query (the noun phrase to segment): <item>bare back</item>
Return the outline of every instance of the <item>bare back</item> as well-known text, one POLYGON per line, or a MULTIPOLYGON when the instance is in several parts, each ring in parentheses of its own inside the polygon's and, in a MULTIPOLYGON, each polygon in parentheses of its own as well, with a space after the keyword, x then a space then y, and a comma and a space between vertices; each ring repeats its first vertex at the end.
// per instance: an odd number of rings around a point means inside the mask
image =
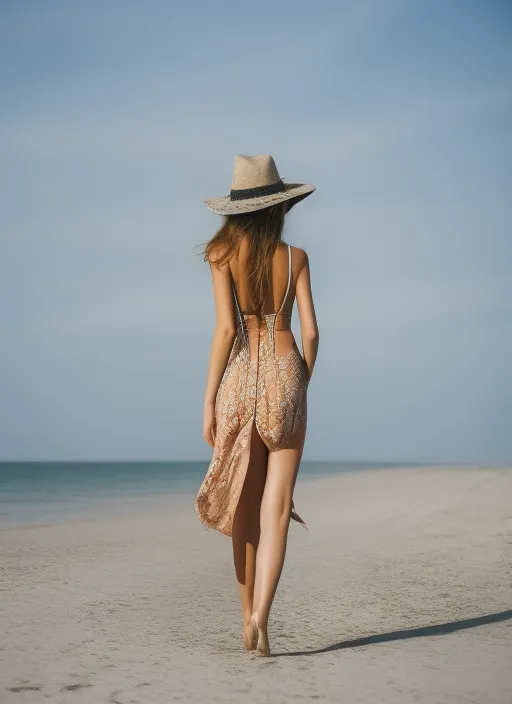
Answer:
MULTIPOLYGON (((305 251, 282 242, 279 243, 273 256, 271 278, 268 283, 264 312, 265 317, 271 328, 275 343, 275 356, 286 356, 296 344, 291 327, 291 320, 296 294, 297 279, 306 260, 305 251)), ((230 267, 241 313, 245 320, 248 328, 251 342, 251 357, 255 356, 257 348, 257 340, 251 330, 256 328, 256 315, 249 307, 249 294, 247 280, 247 270, 248 248, 244 240, 240 247, 239 256, 230 260, 230 267)))
MULTIPOLYGON (((270 314, 277 312, 283 302, 281 312, 291 314, 293 310, 297 277, 304 262, 303 251, 290 245, 292 252, 292 268, 288 293, 284 301, 288 280, 288 258, 287 243, 281 242, 277 247, 273 257, 271 278, 269 282, 264 312, 270 314)), ((250 309, 247 279, 247 270, 248 248, 244 241, 240 247, 239 257, 230 260, 230 267, 243 314, 255 312, 250 309)))

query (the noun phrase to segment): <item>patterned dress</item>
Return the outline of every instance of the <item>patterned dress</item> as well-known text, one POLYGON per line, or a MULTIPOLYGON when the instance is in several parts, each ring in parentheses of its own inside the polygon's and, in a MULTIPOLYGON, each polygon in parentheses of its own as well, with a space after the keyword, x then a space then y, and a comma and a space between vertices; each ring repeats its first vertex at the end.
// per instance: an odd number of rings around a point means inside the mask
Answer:
MULTIPOLYGON (((294 339, 291 348, 286 355, 276 356, 275 351, 276 332, 291 329, 291 313, 281 313, 290 289, 292 266, 291 248, 288 244, 288 282, 284 299, 277 313, 266 314, 263 321, 258 320, 256 314, 241 312, 234 281, 232 287, 237 314, 237 330, 227 364, 217 393, 215 407, 216 433, 212 459, 194 502, 198 517, 206 528, 213 528, 228 536, 232 535, 233 520, 244 482, 249 462, 252 431, 254 423, 269 452, 291 447, 304 442, 307 422, 307 386, 306 365, 294 339), (257 349, 257 354, 251 359, 251 347, 257 349)), ((291 518, 308 527, 296 512, 292 501, 291 518)))

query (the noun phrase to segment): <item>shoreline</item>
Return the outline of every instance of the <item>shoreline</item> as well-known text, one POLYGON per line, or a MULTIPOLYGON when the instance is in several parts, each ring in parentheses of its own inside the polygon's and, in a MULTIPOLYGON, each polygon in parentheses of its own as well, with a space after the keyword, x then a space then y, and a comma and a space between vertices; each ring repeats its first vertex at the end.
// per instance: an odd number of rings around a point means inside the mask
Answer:
MULTIPOLYGON (((82 523, 105 518, 123 518, 128 511, 143 512, 150 508, 159 509, 163 512, 171 509, 175 511, 188 511, 188 500, 194 501, 200 483, 195 489, 181 487, 163 490, 144 491, 139 494, 131 492, 127 494, 115 494, 108 496, 73 497, 68 505, 64 500, 57 504, 54 510, 50 509, 42 510, 49 515, 46 520, 39 509, 33 509, 34 519, 18 519, 0 516, 0 532, 17 529, 32 529, 69 524, 82 523)), ((298 474, 294 496, 299 493, 301 485, 326 481, 347 475, 370 474, 379 474, 383 472, 470 471, 512 470, 512 465, 456 464, 423 464, 388 465, 347 469, 337 472, 328 472, 315 475, 311 473, 298 474)), ((335 462, 327 461, 323 464, 336 465, 335 462)))

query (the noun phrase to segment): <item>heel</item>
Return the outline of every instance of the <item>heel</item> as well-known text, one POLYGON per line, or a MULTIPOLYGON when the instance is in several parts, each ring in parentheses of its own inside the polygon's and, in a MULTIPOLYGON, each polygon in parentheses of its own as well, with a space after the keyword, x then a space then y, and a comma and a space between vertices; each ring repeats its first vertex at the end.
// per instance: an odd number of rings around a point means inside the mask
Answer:
POLYGON ((259 629, 254 618, 255 617, 251 617, 251 622, 253 626, 254 634, 254 641, 255 645, 252 651, 254 655, 262 657, 267 657, 271 655, 270 648, 268 642, 268 637, 266 631, 259 629))
POLYGON ((253 617, 251 617, 252 637, 251 645, 249 649, 253 651, 257 647, 258 637, 258 629, 253 617))

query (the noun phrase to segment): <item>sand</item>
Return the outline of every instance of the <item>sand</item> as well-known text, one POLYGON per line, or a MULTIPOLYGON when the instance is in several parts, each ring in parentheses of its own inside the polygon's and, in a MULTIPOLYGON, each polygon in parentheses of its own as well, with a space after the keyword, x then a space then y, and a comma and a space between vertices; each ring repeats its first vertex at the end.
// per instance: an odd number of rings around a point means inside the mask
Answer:
POLYGON ((287 702, 442 703, 509 704, 512 699, 512 468, 427 468, 393 469, 314 479, 298 479, 295 500, 310 531, 291 521, 286 561, 271 614, 269 633, 274 658, 259 658, 243 648, 240 609, 229 538, 200 524, 192 508, 193 493, 169 502, 165 496, 147 498, 126 510, 56 525, 0 530, 1 570, 0 702, 18 704, 29 702, 111 703, 152 702, 287 702))

